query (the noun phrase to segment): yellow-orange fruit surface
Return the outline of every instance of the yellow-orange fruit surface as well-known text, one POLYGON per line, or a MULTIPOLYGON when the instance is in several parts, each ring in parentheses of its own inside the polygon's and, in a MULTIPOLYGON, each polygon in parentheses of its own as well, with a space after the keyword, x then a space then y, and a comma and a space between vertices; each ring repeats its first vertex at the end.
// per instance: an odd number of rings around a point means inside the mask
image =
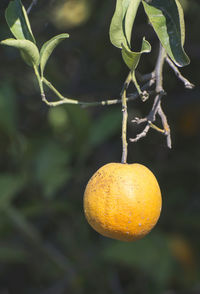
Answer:
POLYGON ((160 215, 162 203, 160 188, 156 179, 152 172, 146 167, 140 164, 109 163, 100 168, 90 179, 86 187, 84 195, 84 210, 87 221, 95 230, 104 236, 123 241, 132 241, 140 239, 150 232, 157 222, 160 215))

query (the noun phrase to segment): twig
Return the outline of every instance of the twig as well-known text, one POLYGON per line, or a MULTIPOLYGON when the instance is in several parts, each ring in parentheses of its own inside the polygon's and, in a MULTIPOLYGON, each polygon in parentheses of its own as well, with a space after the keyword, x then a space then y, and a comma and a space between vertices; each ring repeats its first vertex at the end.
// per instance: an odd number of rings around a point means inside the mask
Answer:
POLYGON ((147 74, 142 75, 142 74, 137 71, 135 73, 137 78, 138 78, 140 82, 145 82, 150 80, 153 79, 155 80, 155 71, 152 72, 147 74))
POLYGON ((27 14, 31 14, 30 13, 34 5, 36 5, 38 0, 32 0, 32 1, 30 5, 27 10, 27 14))
MULTIPOLYGON (((122 103, 122 157, 121 162, 126 164, 127 160, 127 149, 128 145, 127 140, 127 121, 128 117, 127 106, 127 102, 132 101, 142 96, 137 91, 131 94, 127 98, 127 89, 129 85, 132 80, 132 74, 130 71, 126 79, 121 92, 121 99, 117 99, 107 100, 95 102, 85 102, 74 99, 71 99, 63 96, 47 79, 43 77, 41 78, 37 69, 34 67, 35 72, 39 85, 42 99, 47 105, 52 106, 56 106, 64 104, 72 104, 81 105, 82 107, 97 106, 112 105, 122 103), (49 102, 46 98, 43 86, 43 82, 50 90, 52 90, 60 100, 51 102, 49 102)), ((155 74, 153 73, 145 77, 147 81, 142 88, 143 93, 147 93, 148 95, 152 94, 152 91, 148 93, 145 91, 148 89, 155 83, 155 74)))
POLYGON ((154 124, 152 123, 150 123, 150 127, 159 132, 163 134, 165 134, 165 130, 160 128, 154 124))
POLYGON ((141 133, 137 134, 135 138, 131 138, 129 139, 131 143, 132 142, 136 142, 140 140, 142 138, 146 136, 150 128, 150 124, 148 121, 148 123, 141 133))
POLYGON ((157 95, 155 97, 154 102, 152 108, 147 117, 143 118, 136 118, 131 121, 140 124, 146 122, 147 124, 141 133, 140 133, 134 138, 130 138, 131 143, 132 142, 136 142, 142 138, 146 136, 150 128, 152 128, 160 132, 165 135, 166 135, 167 139, 167 145, 170 149, 171 147, 171 142, 170 129, 167 120, 167 118, 162 109, 161 105, 161 101, 162 97, 166 94, 163 88, 163 67, 166 55, 165 51, 161 44, 160 43, 160 47, 158 57, 156 64, 155 71, 152 73, 155 73, 156 85, 156 91, 157 95), (153 124, 156 118, 156 114, 158 114, 161 118, 162 124, 164 129, 162 129, 153 124))
POLYGON ((158 113, 162 121, 162 124, 164 128, 164 134, 166 135, 167 139, 167 144, 168 148, 170 148, 171 150, 172 146, 170 131, 170 128, 168 124, 167 118, 164 112, 163 111, 161 104, 159 104, 158 111, 158 113))
POLYGON ((184 83, 185 88, 190 89, 192 89, 196 86, 193 84, 187 79, 183 76, 177 67, 171 60, 168 56, 164 59, 166 59, 166 61, 172 69, 177 77, 184 83))
POLYGON ((164 49, 161 44, 160 42, 159 47, 159 51, 158 58, 156 64, 155 70, 156 80, 156 91, 158 92, 162 92, 163 90, 163 68, 166 54, 164 49))
POLYGON ((165 130, 165 134, 167 138, 167 145, 170 150, 172 146, 171 143, 171 137, 170 128, 168 123, 167 118, 162 109, 161 103, 161 99, 164 95, 165 93, 163 87, 163 68, 166 55, 165 51, 160 42, 160 45, 159 54, 156 66, 156 91, 160 92, 160 97, 157 110, 159 115, 161 118, 164 130, 165 130))
MULTIPOLYGON (((64 104, 72 104, 79 105, 83 107, 102 106, 108 106, 112 105, 119 104, 121 103, 121 99, 115 99, 107 100, 92 102, 86 102, 68 98, 62 95, 46 78, 43 78, 42 81, 49 89, 53 91, 60 100, 51 102, 47 100, 43 90, 41 93, 41 95, 43 102, 45 102, 48 106, 55 107, 64 104)), ((126 101, 128 102, 136 100, 139 96, 138 92, 136 92, 128 95, 127 94, 126 101)), ((143 91, 147 90, 155 83, 155 79, 153 78, 147 82, 143 85, 142 89, 143 91)), ((151 94, 155 93, 155 91, 151 92, 150 90, 149 94, 151 94)))
MULTIPOLYGON (((136 142, 140 140, 141 138, 145 137, 150 129, 151 128, 152 128, 157 131, 163 134, 167 133, 162 129, 158 127, 155 124, 151 123, 155 120, 155 116, 158 110, 158 106, 156 106, 155 111, 153 108, 147 117, 141 119, 137 117, 132 120, 132 122, 133 122, 139 125, 139 124, 147 122, 147 124, 141 133, 140 133, 134 138, 129 138, 130 142, 136 142)), ((159 104, 159 101, 158 102, 159 104)))
POLYGON ((122 109, 122 157, 121 161, 122 163, 126 163, 127 162, 127 158, 128 150, 127 152, 128 147, 127 138, 127 123, 128 115, 127 106, 127 102, 126 91, 132 79, 132 76, 130 71, 129 73, 124 84, 121 95, 122 109))

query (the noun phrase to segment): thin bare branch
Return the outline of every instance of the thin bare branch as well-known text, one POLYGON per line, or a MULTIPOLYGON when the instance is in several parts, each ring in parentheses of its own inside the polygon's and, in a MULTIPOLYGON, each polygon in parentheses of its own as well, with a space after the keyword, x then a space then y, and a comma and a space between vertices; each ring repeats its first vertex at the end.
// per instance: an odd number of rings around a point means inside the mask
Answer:
POLYGON ((172 146, 171 137, 169 124, 168 123, 167 118, 162 108, 161 104, 160 102, 158 109, 158 113, 161 119, 163 127, 164 127, 164 134, 166 135, 167 139, 167 144, 168 148, 170 148, 171 150, 172 146))
POLYGON ((132 76, 130 71, 127 77, 123 86, 121 94, 122 112, 122 157, 121 161, 122 163, 126 163, 127 161, 128 150, 127 135, 127 122, 128 118, 127 103, 126 91, 132 79, 132 76))
MULTIPOLYGON (((141 88, 142 91, 145 92, 143 91, 148 91, 149 96, 151 96, 151 95, 156 93, 154 89, 154 91, 149 91, 149 90, 155 83, 155 79, 153 76, 153 78, 147 81, 141 88)), ((129 99, 131 98, 135 99, 134 97, 138 98, 139 97, 138 92, 133 92, 135 93, 129 94, 127 95, 129 99)))
POLYGON ((146 121, 146 125, 144 128, 141 133, 138 134, 135 138, 131 138, 130 141, 132 142, 136 142, 142 138, 146 136, 150 129, 151 128, 152 128, 159 132, 163 134, 167 137, 167 145, 170 149, 171 147, 171 142, 170 129, 167 120, 167 118, 162 109, 161 105, 161 101, 162 97, 166 94, 163 88, 163 68, 166 55, 165 51, 161 44, 160 43, 160 47, 155 69, 153 73, 154 73, 154 77, 156 81, 156 91, 157 95, 155 97, 153 105, 151 110, 148 115, 144 118, 136 118, 131 121, 134 122, 138 124, 145 123, 146 121), (154 124, 153 123, 156 119, 156 118, 157 113, 161 118, 162 124, 163 125, 163 129, 162 129, 158 127, 154 124))
POLYGON ((147 74, 142 75, 140 72, 136 71, 136 76, 140 82, 146 82, 153 79, 155 80, 155 71, 152 72, 147 74))
POLYGON ((163 134, 165 134, 165 130, 160 128, 154 124, 152 123, 150 123, 150 127, 155 130, 163 134))
POLYGON ((150 123, 148 123, 141 133, 138 134, 135 138, 131 138, 129 139, 131 143, 132 142, 136 142, 140 140, 142 138, 146 136, 150 128, 150 123))
POLYGON ((179 80, 181 80, 184 84, 185 88, 190 89, 192 89, 196 86, 193 84, 187 79, 183 76, 177 67, 171 60, 168 56, 164 59, 166 59, 166 61, 172 69, 179 80))
POLYGON ((121 91, 120 96, 122 96, 125 90, 126 91, 127 90, 131 81, 131 77, 132 79, 131 75, 131 71, 130 71, 124 83, 121 91))
MULTIPOLYGON (((113 99, 100 101, 92 102, 88 102, 80 101, 76 99, 73 99, 65 97, 45 78, 42 79, 44 80, 42 80, 46 86, 56 94, 56 96, 61 100, 55 101, 48 101, 43 92, 42 95, 42 101, 46 103, 49 106, 54 107, 65 104, 74 104, 79 105, 83 107, 102 106, 108 106, 117 104, 121 104, 121 99, 113 99)), ((128 102, 136 100, 139 96, 138 92, 133 92, 135 93, 128 94, 126 98, 127 103, 128 102)), ((143 91, 148 90, 155 82, 154 78, 144 84, 142 88, 143 91)), ((155 93, 155 91, 151 91, 150 90, 149 95, 151 95, 155 93)), ((125 84, 124 84, 122 89, 126 89, 127 85, 125 84)))
POLYGON ((136 117, 130 122, 133 122, 139 125, 140 124, 148 121, 147 117, 143 118, 140 118, 136 117))
POLYGON ((27 10, 27 14, 31 14, 30 13, 34 5, 36 5, 38 0, 32 0, 32 1, 30 5, 27 10))

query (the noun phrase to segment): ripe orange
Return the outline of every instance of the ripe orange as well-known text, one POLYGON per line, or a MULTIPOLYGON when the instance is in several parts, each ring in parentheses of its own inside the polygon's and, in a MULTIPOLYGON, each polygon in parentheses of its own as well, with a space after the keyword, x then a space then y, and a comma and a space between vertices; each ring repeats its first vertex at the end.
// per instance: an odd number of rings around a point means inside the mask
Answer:
POLYGON ((90 179, 86 187, 84 195, 84 210, 87 221, 95 230, 104 236, 123 241, 133 241, 141 238, 148 234, 158 221, 160 215, 162 202, 160 189, 157 180, 151 171, 146 167, 140 164, 135 164, 109 163, 100 168, 90 179))

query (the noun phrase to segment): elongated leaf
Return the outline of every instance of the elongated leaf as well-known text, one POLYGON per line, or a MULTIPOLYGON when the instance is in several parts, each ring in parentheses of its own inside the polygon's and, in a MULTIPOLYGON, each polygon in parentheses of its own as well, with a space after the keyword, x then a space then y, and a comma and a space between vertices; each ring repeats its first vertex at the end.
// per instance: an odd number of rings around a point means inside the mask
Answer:
POLYGON ((142 0, 132 0, 129 5, 125 16, 124 28, 125 32, 125 37, 126 35, 127 42, 130 48, 131 48, 131 43, 130 45, 131 40, 131 36, 133 24, 135 19, 138 8, 141 1, 142 0))
POLYGON ((35 41, 31 28, 27 14, 25 9, 20 0, 15 0, 10 2, 5 12, 5 15, 7 23, 12 33, 15 37, 16 39, 20 39, 21 40, 26 39, 31 41, 35 44, 35 41))
POLYGON ((136 68, 139 62, 140 58, 143 53, 149 53, 151 50, 151 46, 149 42, 143 38, 141 51, 139 52, 134 52, 127 48, 123 45, 122 46, 122 56, 124 61, 129 68, 130 70, 134 71, 136 68))
POLYGON ((8 39, 1 41, 0 44, 17 48, 21 51, 22 55, 22 56, 27 63, 27 64, 31 66, 35 65, 38 66, 39 64, 39 58, 40 58, 38 49, 35 44, 28 40, 21 40, 11 39, 8 39))
POLYGON ((182 7, 179 1, 180 0, 175 0, 176 4, 178 9, 179 17, 181 32, 181 40, 182 46, 184 46, 185 40, 185 28, 184 15, 182 7))
POLYGON ((148 18, 160 40, 167 53, 173 61, 177 66, 183 66, 188 65, 190 61, 183 48, 184 41, 185 37, 185 31, 183 13, 180 3, 176 0, 153 0, 147 3, 148 2, 143 1, 143 5, 148 18))
POLYGON ((110 30, 109 32, 110 38, 111 43, 115 46, 119 48, 123 48, 121 44, 127 44, 127 41, 124 30, 123 25, 124 18, 131 0, 117 0, 115 12, 111 21, 110 30))
POLYGON ((41 74, 43 75, 44 70, 47 62, 51 54, 55 48, 60 42, 69 37, 69 34, 68 34, 64 33, 66 34, 61 34, 54 37, 45 43, 44 44, 41 49, 40 54, 40 62, 41 74))
POLYGON ((115 46, 119 48, 122 48, 122 44, 130 48, 131 46, 130 44, 132 29, 136 14, 141 0, 117 0, 115 12, 111 22, 110 29, 110 37, 111 43, 115 46))

